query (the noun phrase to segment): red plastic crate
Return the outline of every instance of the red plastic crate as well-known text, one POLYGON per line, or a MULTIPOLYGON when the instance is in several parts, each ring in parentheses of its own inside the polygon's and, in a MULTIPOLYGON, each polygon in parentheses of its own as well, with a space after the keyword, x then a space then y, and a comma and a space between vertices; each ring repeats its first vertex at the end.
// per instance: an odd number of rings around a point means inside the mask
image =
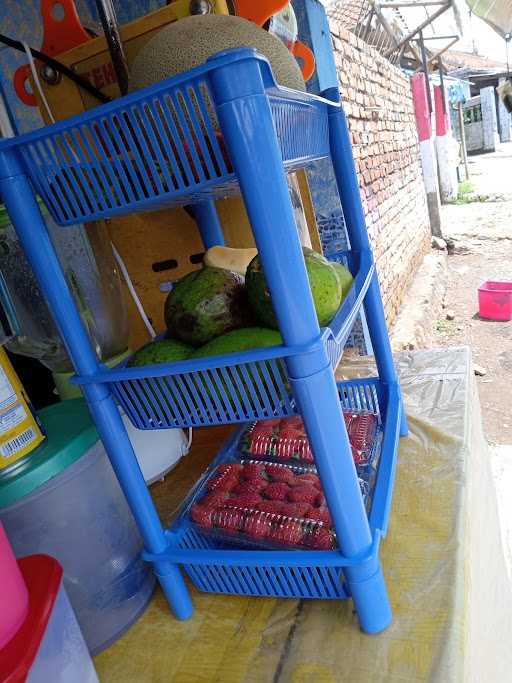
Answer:
POLYGON ((487 280, 478 288, 479 308, 479 314, 481 318, 498 321, 508 321, 512 320, 512 281, 497 281, 487 280))

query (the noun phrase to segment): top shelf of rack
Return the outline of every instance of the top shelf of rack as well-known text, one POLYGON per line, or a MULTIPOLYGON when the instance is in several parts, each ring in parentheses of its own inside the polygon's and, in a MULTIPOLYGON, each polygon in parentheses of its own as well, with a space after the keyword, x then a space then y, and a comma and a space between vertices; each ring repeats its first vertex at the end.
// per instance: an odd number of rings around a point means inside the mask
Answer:
MULTIPOLYGON (((268 61, 253 49, 237 49, 218 54, 199 67, 74 117, 28 134, 0 142, 0 155, 14 151, 55 221, 62 226, 141 211, 191 204, 222 197, 238 192, 237 174, 231 163, 217 115, 218 102, 231 96, 218 84, 212 85, 217 71, 223 70, 225 89, 229 89, 229 68, 235 67, 237 79, 257 65, 273 117, 275 130, 285 169, 290 171, 329 155, 328 109, 340 105, 310 94, 277 87, 268 61)), ((244 130, 259 123, 248 114, 243 120, 244 130)))

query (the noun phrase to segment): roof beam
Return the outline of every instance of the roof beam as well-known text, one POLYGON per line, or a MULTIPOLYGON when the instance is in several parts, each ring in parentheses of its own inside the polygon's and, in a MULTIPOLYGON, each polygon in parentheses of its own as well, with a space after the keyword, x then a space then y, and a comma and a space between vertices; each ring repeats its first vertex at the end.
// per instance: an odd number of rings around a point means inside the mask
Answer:
POLYGON ((431 40, 449 40, 457 38, 457 39, 461 36, 454 34, 450 35, 436 36, 428 37, 424 37, 423 39, 424 41, 431 40))
MULTIPOLYGON (((459 39, 458 35, 454 40, 452 40, 449 44, 445 46, 440 50, 432 55, 428 60, 427 62, 427 66, 438 60, 440 56, 456 43, 459 39)), ((416 69, 416 73, 423 70, 423 68, 416 69)))
POLYGON ((411 8, 433 6, 437 6, 441 5, 446 4, 446 0, 426 0, 419 2, 383 2, 382 7, 385 8, 411 8))
POLYGON ((400 40, 396 47, 389 51, 383 56, 387 58, 396 48, 401 47, 401 45, 410 41, 417 33, 421 31, 427 26, 440 16, 452 6, 450 1, 449 3, 443 5, 431 15, 426 19, 410 33, 400 40))

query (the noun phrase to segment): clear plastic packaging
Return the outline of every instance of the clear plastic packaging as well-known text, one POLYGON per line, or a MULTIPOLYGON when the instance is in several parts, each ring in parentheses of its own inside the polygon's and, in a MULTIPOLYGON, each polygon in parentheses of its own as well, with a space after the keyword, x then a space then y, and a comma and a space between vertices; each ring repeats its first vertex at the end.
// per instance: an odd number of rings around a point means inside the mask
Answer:
MULTIPOLYGON (((336 546, 335 532, 320 481, 315 468, 245 459, 237 460, 232 459, 207 471, 185 508, 184 514, 188 515, 191 522, 203 532, 229 542, 266 548, 277 548, 329 550, 336 546)), ((360 479, 361 488, 364 500, 368 503, 369 485, 360 479)))
MULTIPOLYGON (((241 441, 241 451, 253 457, 264 459, 269 458, 284 461, 294 460, 309 464, 315 463, 301 416, 293 416, 281 419, 277 418, 253 423, 244 435, 241 441)), ((365 466, 371 462, 377 433, 378 421, 378 415, 367 411, 352 411, 344 410, 344 416, 355 464, 365 466)))
MULTIPOLYGON (((48 231, 92 343, 100 360, 105 361, 125 351, 128 346, 128 318, 119 276, 112 254, 108 229, 104 224, 98 223, 85 227, 77 224, 72 231, 64 231, 56 225, 43 208, 48 231)), ((0 204, 0 270, 5 280, 5 296, 15 312, 18 325, 17 335, 7 343, 8 349, 15 353, 38 359, 53 372, 70 372, 73 367, 51 314, 5 209, 0 204)))

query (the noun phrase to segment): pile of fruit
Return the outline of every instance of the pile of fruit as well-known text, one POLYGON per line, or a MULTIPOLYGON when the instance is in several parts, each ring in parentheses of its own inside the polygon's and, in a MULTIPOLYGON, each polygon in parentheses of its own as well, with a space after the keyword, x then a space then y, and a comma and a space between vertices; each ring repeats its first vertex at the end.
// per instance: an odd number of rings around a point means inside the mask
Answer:
MULTIPOLYGON (((253 423, 242 438, 241 445, 243 452, 261 458, 272 458, 283 461, 296 460, 312 464, 314 458, 301 416, 292 417, 271 419, 253 423)), ((377 432, 377 415, 368 411, 360 412, 344 410, 343 413, 355 464, 359 466, 368 464, 370 459, 377 432)))
MULTIPOLYGON (((135 367, 220 355, 279 345, 282 341, 268 288, 258 255, 253 249, 239 250, 215 247, 206 254, 204 267, 187 275, 177 282, 167 297, 164 314, 168 338, 150 343, 135 353, 128 365, 135 367)), ((304 258, 315 307, 320 325, 326 325, 330 322, 346 296, 352 284, 352 275, 343 265, 331 262, 312 250, 304 248, 304 258)))
POLYGON ((304 468, 274 463, 241 460, 243 461, 220 464, 205 481, 189 510, 190 519, 205 532, 223 537, 238 538, 267 547, 272 545, 326 550, 333 548, 335 540, 331 519, 319 478, 314 468, 304 468))

